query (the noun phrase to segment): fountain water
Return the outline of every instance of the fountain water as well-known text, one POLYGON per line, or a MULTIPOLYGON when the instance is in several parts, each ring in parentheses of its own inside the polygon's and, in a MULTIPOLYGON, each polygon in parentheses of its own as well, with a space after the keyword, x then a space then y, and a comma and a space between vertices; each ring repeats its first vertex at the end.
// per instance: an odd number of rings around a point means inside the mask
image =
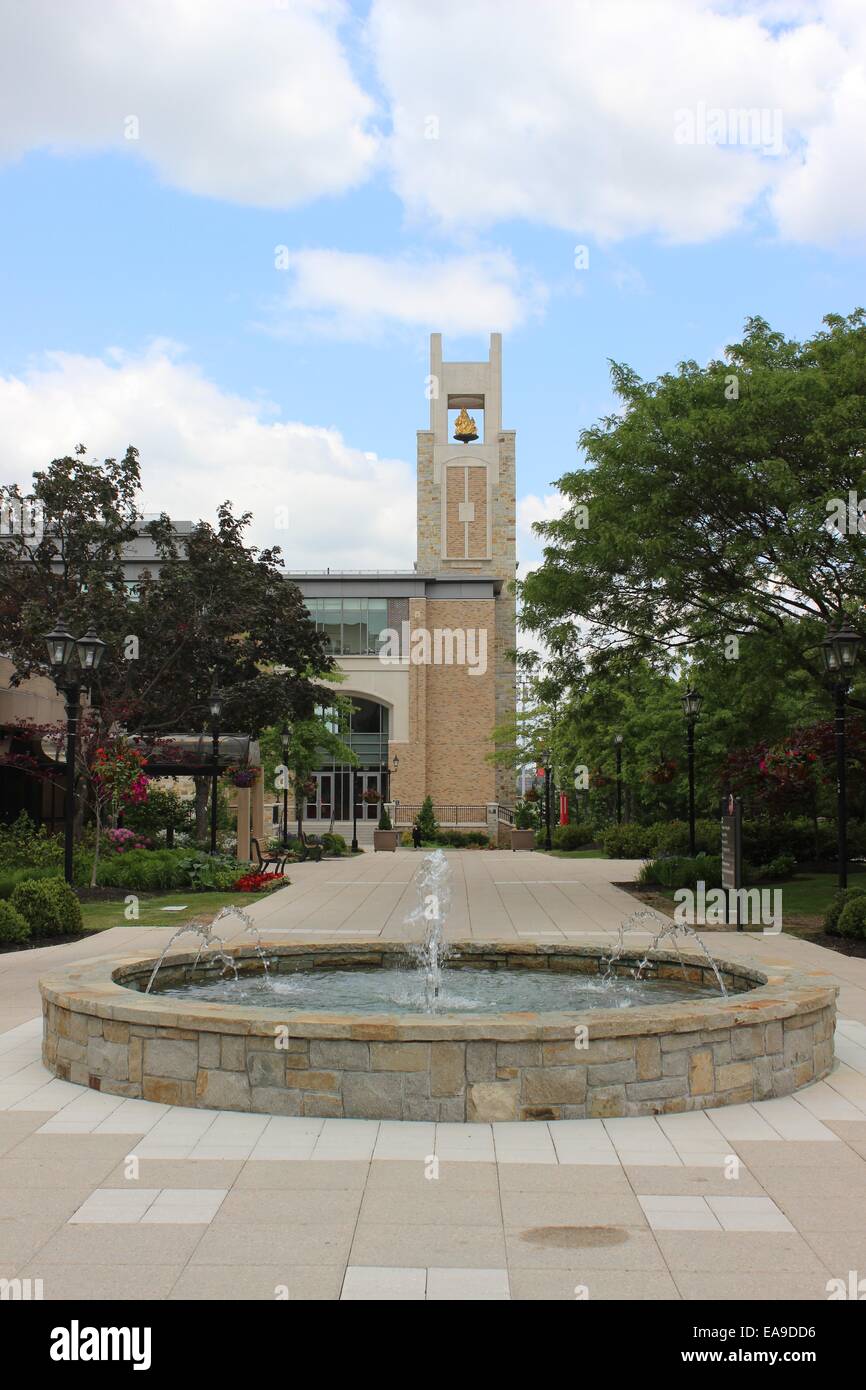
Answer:
POLYGON ((443 965, 450 952, 444 937, 444 926, 451 905, 452 889, 452 873, 443 851, 437 850, 425 857, 415 877, 418 904, 406 917, 406 925, 413 925, 420 922, 425 926, 423 940, 413 950, 423 976, 425 1003, 428 1012, 435 1011, 441 987, 443 965))
POLYGON ((150 993, 165 958, 175 941, 186 933, 200 937, 200 945, 191 969, 194 973, 205 950, 210 950, 223 964, 222 977, 231 969, 233 977, 237 981, 238 971, 233 959, 223 949, 226 940, 215 933, 214 928, 222 920, 231 915, 238 917, 245 925, 245 931, 255 933, 256 941, 254 949, 262 964, 265 980, 269 980, 269 965, 261 941, 259 932, 248 913, 234 906, 222 907, 212 922, 192 920, 174 932, 158 958, 144 992, 150 993))
POLYGON ((721 995, 727 998, 727 991, 715 961, 702 939, 694 929, 687 924, 672 922, 651 908, 639 908, 632 913, 619 925, 616 946, 609 957, 602 957, 607 963, 602 979, 604 983, 610 985, 615 981, 614 968, 626 952, 625 933, 634 925, 647 919, 661 924, 659 930, 653 934, 649 946, 632 972, 634 980, 642 980, 644 971, 650 963, 649 955, 664 941, 669 942, 682 966, 684 978, 687 978, 687 967, 680 954, 678 938, 683 938, 694 943, 706 958, 712 970, 721 995))

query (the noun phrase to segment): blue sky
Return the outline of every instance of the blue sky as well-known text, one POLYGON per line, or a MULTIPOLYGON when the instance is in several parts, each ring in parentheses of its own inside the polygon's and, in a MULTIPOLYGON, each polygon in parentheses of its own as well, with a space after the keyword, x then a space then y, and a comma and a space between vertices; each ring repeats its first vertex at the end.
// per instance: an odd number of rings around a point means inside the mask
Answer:
POLYGON ((850 127, 860 106, 866 26, 855 4, 714 6, 690 0, 619 0, 618 7, 575 4, 584 25, 562 24, 560 7, 509 5, 468 7, 444 4, 432 54, 429 7, 384 2, 352 9, 309 1, 199 7, 191 0, 157 0, 147 32, 122 0, 107 27, 103 61, 80 41, 98 14, 89 0, 71 0, 62 34, 55 23, 7 31, 4 88, 13 119, 0 156, 0 420, 14 477, 83 440, 99 456, 141 447, 146 507, 209 514, 224 495, 256 511, 259 538, 279 540, 290 564, 411 564, 415 430, 426 427, 427 334, 443 330, 447 357, 485 356, 488 331, 504 331, 504 426, 516 429, 523 520, 542 513, 552 482, 575 461, 577 433, 612 408, 607 358, 623 360, 645 376, 718 354, 754 313, 796 338, 814 331, 826 312, 847 313, 864 300, 863 152, 850 127), (699 110, 756 107, 784 114, 785 148, 779 155, 734 142, 677 148, 670 132, 674 109, 699 110), (496 52, 473 68, 470 93, 454 59, 494 15, 496 52), (293 505, 289 531, 274 536, 268 517, 281 501, 293 505), (50 98, 28 83, 28 64, 44 63, 50 98), (621 39, 651 12, 652 25, 632 48, 621 39), (589 268, 575 269, 575 246, 588 246, 589 268), (121 133, 131 113, 141 122, 137 140, 121 133), (275 268, 276 247, 286 247, 290 269, 275 268), (437 139, 420 135, 431 116, 439 123, 437 139), (112 57, 113 90, 99 64, 112 57))

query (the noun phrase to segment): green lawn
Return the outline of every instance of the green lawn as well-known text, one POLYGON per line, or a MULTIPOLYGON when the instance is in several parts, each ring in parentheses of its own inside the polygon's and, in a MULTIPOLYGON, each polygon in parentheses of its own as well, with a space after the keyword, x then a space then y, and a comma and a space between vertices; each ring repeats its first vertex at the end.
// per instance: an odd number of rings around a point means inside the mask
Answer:
MULTIPOLYGON (((837 888, 837 874, 832 871, 799 874, 784 882, 750 885, 757 888, 781 889, 783 914, 786 920, 791 917, 805 917, 820 918, 824 915, 837 888)), ((848 871, 848 885, 866 888, 866 871, 848 871)), ((673 903, 675 890, 647 885, 647 890, 673 903)))
POLYGON ((126 906, 123 894, 119 891, 116 899, 82 903, 83 926, 86 931, 106 930, 116 926, 180 926, 193 917, 216 914, 220 908, 232 904, 245 908, 269 895, 268 893, 203 892, 179 889, 155 894, 139 894, 139 919, 127 919, 124 915, 126 906), (163 907, 183 905, 183 910, 176 912, 161 911, 163 907))

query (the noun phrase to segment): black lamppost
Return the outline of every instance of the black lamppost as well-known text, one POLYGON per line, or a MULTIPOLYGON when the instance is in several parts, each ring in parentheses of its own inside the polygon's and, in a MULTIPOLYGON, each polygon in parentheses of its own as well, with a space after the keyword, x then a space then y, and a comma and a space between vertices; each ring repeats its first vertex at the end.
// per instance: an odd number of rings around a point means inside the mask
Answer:
POLYGON ((64 808, 64 875, 66 883, 73 884, 73 844, 74 828, 75 766, 81 689, 89 684, 90 678, 100 665, 106 646, 97 636, 91 627, 80 640, 73 637, 61 616, 55 629, 44 637, 48 652, 50 666, 57 690, 64 695, 67 724, 66 733, 66 784, 64 808))
POLYGON ((288 762, 290 735, 289 727, 284 724, 281 734, 281 740, 283 767, 283 799, 282 822, 282 845, 285 849, 288 844, 287 816, 288 812, 288 762))
POLYGON ((358 852, 357 827, 358 789, 358 773, 353 769, 350 774, 350 778, 352 790, 353 828, 351 847, 353 853, 358 852))
POLYGON ((543 763, 545 786, 545 849, 549 851, 552 847, 551 824, 551 781, 552 773, 549 750, 543 753, 543 763))
POLYGON ((616 754, 616 816, 617 824, 621 824, 622 818, 622 782, 621 778, 622 770, 622 751, 623 735, 619 733, 614 736, 614 742, 616 754))
POLYGON ((693 858, 696 852, 695 835, 695 788, 694 765, 694 729, 701 710, 702 696, 691 687, 681 698, 683 709, 687 724, 688 773, 689 791, 689 844, 690 854, 693 858))
POLYGON ((838 878, 838 888, 847 888, 847 800, 846 777, 846 697, 851 684, 852 674, 863 639, 859 634, 848 628, 844 628, 837 632, 829 634, 821 644, 820 648, 826 671, 834 679, 835 697, 835 735, 837 766, 838 878))
POLYGON ((217 850, 217 808, 218 794, 220 717, 222 706, 221 694, 216 685, 216 681, 214 676, 209 697, 209 703, 212 725, 212 777, 211 802, 210 853, 215 856, 217 850))

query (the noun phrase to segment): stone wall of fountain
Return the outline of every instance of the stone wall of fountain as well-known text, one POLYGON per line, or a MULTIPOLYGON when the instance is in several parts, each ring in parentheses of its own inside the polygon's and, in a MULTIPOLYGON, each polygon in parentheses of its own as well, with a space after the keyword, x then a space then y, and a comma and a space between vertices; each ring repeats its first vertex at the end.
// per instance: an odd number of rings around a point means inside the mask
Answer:
MULTIPOLYGON (((669 942, 662 948, 636 951, 619 943, 607 954, 597 946, 452 942, 446 968, 519 969, 691 981, 713 987, 713 994, 676 1003, 582 1012, 453 1014, 436 1011, 436 972, 442 968, 441 914, 428 902, 430 929, 418 951, 430 995, 428 1013, 355 1014, 208 1003, 146 992, 157 962, 151 959, 89 961, 59 971, 42 980, 45 1064, 58 1076, 108 1093, 174 1104, 275 1114, 445 1121, 565 1119, 670 1113, 781 1096, 826 1074, 832 1066, 836 989, 823 974, 809 976, 774 967, 768 976, 746 965, 710 959, 704 950, 669 942)), ((268 968, 273 975, 290 970, 365 968, 405 960, 405 945, 377 942, 368 944, 224 946, 165 958, 158 973, 164 986, 232 971, 242 978, 268 968)))

